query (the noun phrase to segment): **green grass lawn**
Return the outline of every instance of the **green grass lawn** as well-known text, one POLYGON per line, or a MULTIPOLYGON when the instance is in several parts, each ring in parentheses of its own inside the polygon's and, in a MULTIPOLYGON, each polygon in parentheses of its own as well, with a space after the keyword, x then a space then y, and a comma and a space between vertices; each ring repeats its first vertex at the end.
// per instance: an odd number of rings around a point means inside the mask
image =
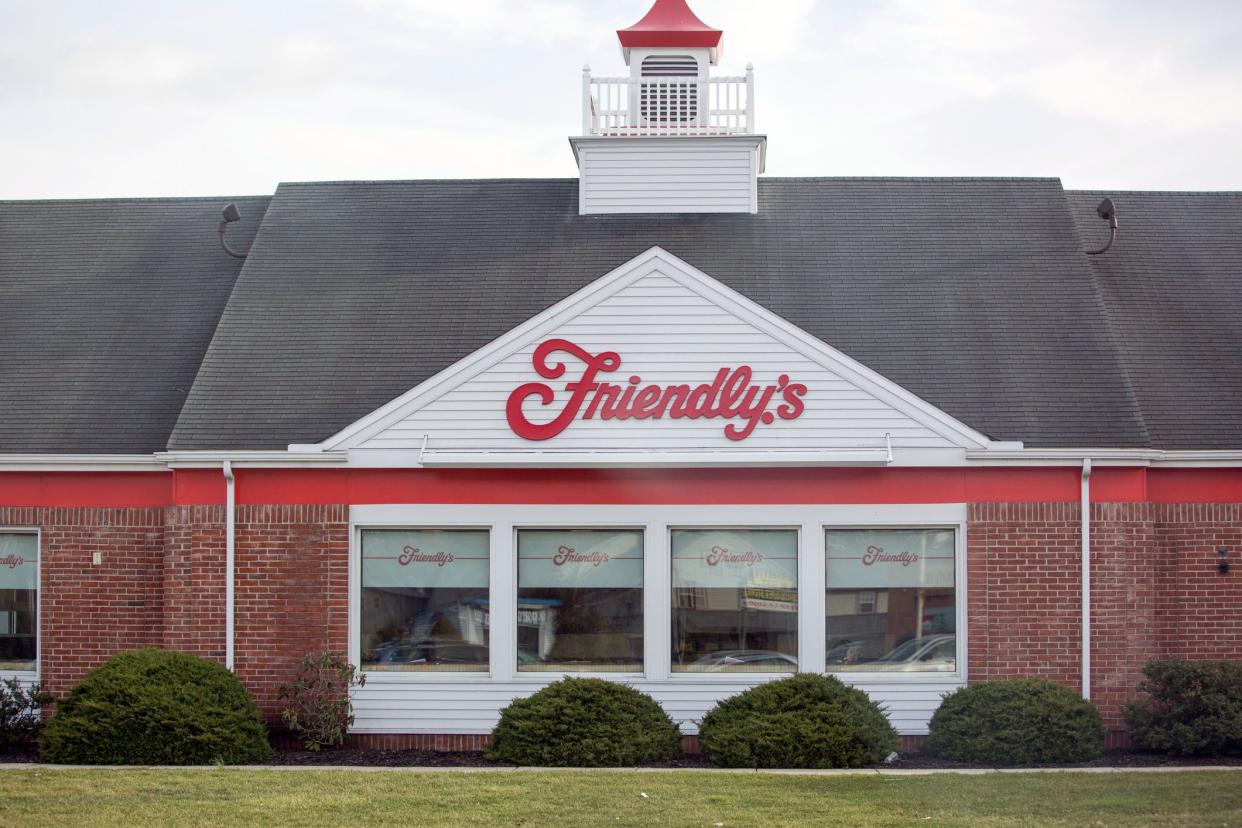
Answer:
POLYGON ((879 826, 913 825, 992 826, 1242 826, 1242 772, 1107 774, 1030 774, 814 777, 732 774, 635 772, 537 772, 433 773, 332 771, 284 772, 249 769, 198 771, 145 771, 18 769, 0 773, 0 826, 122 825, 129 826, 205 825, 408 826, 502 825, 542 826, 783 826, 806 825, 879 826))

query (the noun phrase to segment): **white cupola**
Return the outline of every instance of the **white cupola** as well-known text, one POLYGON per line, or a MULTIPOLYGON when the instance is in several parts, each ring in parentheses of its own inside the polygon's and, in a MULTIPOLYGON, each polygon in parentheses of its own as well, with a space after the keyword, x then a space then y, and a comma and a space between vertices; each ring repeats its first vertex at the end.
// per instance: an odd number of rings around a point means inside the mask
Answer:
POLYGON ((583 71, 583 131, 571 140, 580 171, 580 214, 652 213, 757 213, 757 178, 765 163, 766 136, 757 134, 754 125, 754 74, 749 64, 745 76, 712 76, 721 56, 723 33, 704 24, 683 0, 658 0, 641 22, 618 32, 625 62, 630 70, 628 77, 593 77, 588 66, 583 71))

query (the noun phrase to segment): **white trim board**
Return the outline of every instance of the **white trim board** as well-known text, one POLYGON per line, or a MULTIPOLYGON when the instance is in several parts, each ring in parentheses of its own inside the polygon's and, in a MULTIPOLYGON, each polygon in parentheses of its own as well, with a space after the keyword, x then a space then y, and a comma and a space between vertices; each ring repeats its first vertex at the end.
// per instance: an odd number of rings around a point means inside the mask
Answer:
MULTIPOLYGON (((319 444, 289 447, 291 452, 357 451, 370 453, 372 460, 364 465, 380 465, 384 454, 374 450, 383 435, 444 397, 567 325, 639 281, 655 275, 674 284, 687 296, 693 297, 807 363, 812 364, 839 383, 928 436, 940 456, 937 463, 960 464, 962 452, 1020 448, 1020 443, 999 443, 991 439, 664 250, 654 247, 493 341, 319 444)), ((836 446, 791 445, 790 451, 755 451, 744 446, 667 445, 610 460, 607 452, 578 444, 560 449, 553 442, 525 445, 514 435, 515 445, 447 448, 438 456, 437 435, 427 433, 421 449, 395 449, 388 453, 387 461, 401 465, 511 466, 516 465, 593 465, 592 458, 598 456, 598 464, 710 465, 722 462, 740 465, 887 465, 892 462, 884 426, 869 427, 864 416, 850 433, 858 439, 852 444, 836 446)), ((817 403, 820 408, 835 411, 833 402, 817 403)))

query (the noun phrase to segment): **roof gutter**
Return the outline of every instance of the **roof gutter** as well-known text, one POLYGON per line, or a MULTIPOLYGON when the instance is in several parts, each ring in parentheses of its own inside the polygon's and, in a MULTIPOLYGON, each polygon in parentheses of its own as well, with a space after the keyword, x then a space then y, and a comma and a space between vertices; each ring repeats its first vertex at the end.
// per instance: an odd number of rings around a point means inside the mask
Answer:
POLYGON ((965 459, 970 462, 997 463, 1007 465, 1054 465, 1079 467, 1084 458, 1089 458, 1097 465, 1124 466, 1156 465, 1171 466, 1242 466, 1242 450, 1173 450, 1139 449, 1025 448, 1019 450, 997 449, 965 450, 965 459))

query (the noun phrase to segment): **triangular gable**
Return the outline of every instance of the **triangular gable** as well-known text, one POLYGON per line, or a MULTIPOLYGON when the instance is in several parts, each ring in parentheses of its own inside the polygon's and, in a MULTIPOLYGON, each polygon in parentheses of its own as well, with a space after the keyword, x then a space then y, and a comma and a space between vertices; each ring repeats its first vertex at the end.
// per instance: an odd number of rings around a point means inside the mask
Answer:
POLYGON ((887 463, 903 451, 930 455, 996 446, 986 437, 662 249, 657 247, 644 253, 318 445, 295 450, 348 450, 361 456, 443 465, 603 464, 790 463, 887 463))

